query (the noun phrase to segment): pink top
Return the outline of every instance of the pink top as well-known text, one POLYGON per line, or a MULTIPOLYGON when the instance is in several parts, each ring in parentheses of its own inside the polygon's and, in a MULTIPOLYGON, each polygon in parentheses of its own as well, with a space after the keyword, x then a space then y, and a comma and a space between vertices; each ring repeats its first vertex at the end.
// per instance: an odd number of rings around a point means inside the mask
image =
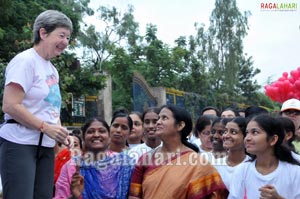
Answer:
MULTIPOLYGON (((71 196, 71 192, 70 188, 71 180, 73 175, 76 171, 76 164, 73 159, 71 159, 65 163, 62 168, 59 176, 57 181, 56 182, 55 186, 56 190, 55 191, 55 196, 52 198, 55 199, 65 199, 70 197, 71 196)), ((118 153, 108 150, 106 152, 107 156, 112 156, 118 154, 118 153)), ((79 199, 82 199, 82 196, 80 196, 79 199)))
MULTIPOLYGON (((70 188, 71 180, 73 175, 76 171, 76 166, 75 162, 71 159, 63 166, 58 179, 55 186, 56 187, 55 196, 53 199, 65 199, 70 197, 71 196, 71 192, 70 188)), ((80 198, 81 199, 82 199, 81 195, 80 198)))

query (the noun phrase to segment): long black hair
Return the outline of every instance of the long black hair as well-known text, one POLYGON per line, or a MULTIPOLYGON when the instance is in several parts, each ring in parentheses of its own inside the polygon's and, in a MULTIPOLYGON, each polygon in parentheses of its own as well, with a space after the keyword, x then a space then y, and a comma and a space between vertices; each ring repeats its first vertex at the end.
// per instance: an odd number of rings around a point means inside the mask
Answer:
MULTIPOLYGON (((255 121, 267 134, 267 140, 270 140, 274 135, 278 135, 278 139, 274 147, 274 153, 276 157, 277 158, 282 161, 297 165, 300 165, 293 157, 290 150, 285 146, 282 143, 285 136, 284 131, 284 129, 281 123, 279 122, 273 117, 267 114, 261 114, 257 116, 255 116, 248 122, 253 121, 255 121)), ((252 160, 256 159, 256 156, 252 156, 252 160)))
POLYGON ((193 128, 193 124, 191 116, 185 109, 178 106, 172 105, 165 105, 161 107, 161 111, 164 108, 169 109, 173 114, 173 115, 177 125, 178 124, 181 122, 184 122, 185 124, 184 128, 182 129, 180 133, 181 137, 181 141, 186 147, 190 148, 196 152, 200 152, 199 151, 198 147, 188 142, 188 136, 191 132, 193 128))
POLYGON ((290 150, 295 152, 295 148, 293 144, 291 143, 294 141, 295 137, 295 126, 292 120, 286 117, 278 116, 280 117, 276 117, 276 120, 280 123, 281 123, 284 129, 284 133, 287 134, 288 132, 292 132, 292 137, 287 141, 286 145, 290 150))

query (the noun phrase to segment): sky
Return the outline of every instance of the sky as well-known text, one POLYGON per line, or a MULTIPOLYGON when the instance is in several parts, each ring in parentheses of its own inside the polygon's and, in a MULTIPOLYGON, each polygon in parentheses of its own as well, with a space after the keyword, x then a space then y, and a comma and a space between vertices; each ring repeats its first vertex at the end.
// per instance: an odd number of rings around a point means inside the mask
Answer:
MULTIPOLYGON (((244 53, 247 53, 247 56, 252 56, 254 63, 254 67, 260 69, 262 72, 255 77, 259 84, 263 86, 267 84, 268 80, 275 81, 282 76, 283 72, 289 72, 300 67, 300 0, 294 0, 290 1, 284 0, 273 0, 269 1, 257 0, 236 0, 240 12, 250 11, 252 15, 248 19, 248 23, 249 27, 248 34, 244 39, 244 53), (297 3, 297 8, 292 11, 261 10, 261 3, 297 3)), ((145 34, 146 24, 152 23, 157 26, 157 38, 171 46, 174 44, 174 40, 181 36, 195 35, 194 23, 203 24, 208 28, 210 15, 215 6, 213 0, 91 0, 90 7, 97 8, 101 5, 110 7, 113 6, 123 13, 127 10, 127 4, 133 5, 135 21, 139 23, 140 34, 145 34)))

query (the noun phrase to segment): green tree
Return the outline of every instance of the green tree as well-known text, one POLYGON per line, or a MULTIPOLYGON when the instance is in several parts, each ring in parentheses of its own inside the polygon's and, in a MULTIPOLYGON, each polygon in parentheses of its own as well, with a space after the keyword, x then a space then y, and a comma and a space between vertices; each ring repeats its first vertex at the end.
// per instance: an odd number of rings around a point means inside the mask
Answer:
POLYGON ((89 63, 93 68, 101 74, 107 74, 112 76, 112 98, 113 110, 121 106, 130 109, 132 108, 132 88, 131 84, 132 80, 132 68, 134 68, 134 62, 138 62, 141 52, 140 44, 141 38, 138 34, 138 23, 134 22, 133 7, 129 6, 127 11, 123 14, 114 7, 110 8, 100 6, 96 13, 98 18, 97 24, 101 25, 102 29, 98 29, 93 24, 86 27, 79 36, 79 40, 84 48, 84 60, 89 63))
POLYGON ((238 83, 236 87, 235 92, 240 94, 240 100, 238 100, 242 103, 246 103, 246 104, 250 102, 254 105, 254 104, 259 105, 260 102, 258 100, 260 99, 256 96, 258 95, 258 91, 260 88, 256 80, 253 80, 254 78, 260 71, 259 69, 255 69, 253 68, 253 64, 252 57, 249 57, 247 60, 243 60, 240 64, 240 68, 238 71, 238 83))
POLYGON ((181 71, 182 75, 181 74, 181 79, 180 86, 181 84, 181 89, 185 91, 198 93, 203 96, 207 97, 209 88, 207 65, 208 65, 206 51, 207 53, 207 33, 205 32, 204 25, 198 26, 198 24, 194 24, 197 31, 195 36, 192 35, 188 37, 187 41, 185 37, 180 37, 176 40, 177 46, 173 50, 173 56, 178 58, 178 62, 180 62, 179 58, 181 57, 181 61, 183 65, 184 70, 181 71))
POLYGON ((220 106, 228 106, 233 102, 243 100, 247 101, 249 96, 249 92, 245 92, 244 98, 241 98, 238 92, 245 88, 239 81, 240 75, 247 79, 242 80, 247 83, 247 91, 254 91, 258 87, 256 82, 251 79, 260 71, 258 70, 254 70, 252 65, 253 63, 246 58, 243 52, 243 38, 247 35, 248 25, 248 17, 250 16, 250 12, 246 11, 242 14, 236 5, 236 0, 215 0, 215 8, 212 12, 210 19, 208 56, 209 60, 210 84, 213 88, 220 106))
POLYGON ((133 73, 130 69, 132 66, 131 58, 130 57, 123 48, 117 48, 114 54, 114 58, 112 59, 111 64, 110 71, 114 71, 111 73, 112 81, 112 85, 113 93, 112 91, 113 106, 113 110, 114 110, 120 107, 124 107, 128 109, 128 110, 132 110, 133 101, 132 92, 132 77, 133 73))
POLYGON ((146 68, 142 72, 149 84, 152 86, 158 85, 168 87, 172 86, 172 82, 176 82, 176 77, 174 71, 172 71, 172 66, 174 70, 175 69, 172 63, 171 58, 169 47, 157 38, 156 34, 157 30, 156 26, 152 25, 153 24, 148 24, 146 28, 146 32, 145 39, 147 43, 143 49, 144 54, 146 58, 146 68))

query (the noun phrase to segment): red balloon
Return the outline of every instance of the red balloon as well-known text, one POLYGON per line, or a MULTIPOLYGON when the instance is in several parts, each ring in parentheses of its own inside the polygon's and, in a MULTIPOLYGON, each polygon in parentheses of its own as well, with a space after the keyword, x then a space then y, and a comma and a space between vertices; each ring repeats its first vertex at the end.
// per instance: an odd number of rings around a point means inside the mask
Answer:
POLYGON ((295 98, 296 97, 294 92, 289 92, 287 96, 289 98, 287 99, 295 98))
POLYGON ((300 80, 296 80, 294 84, 294 86, 295 90, 299 92, 300 90, 300 80))
POLYGON ((283 72, 281 77, 276 81, 272 83, 269 85, 265 85, 265 92, 266 96, 267 96, 274 101, 282 103, 287 100, 293 98, 300 99, 300 67, 299 67, 295 70, 293 70, 288 73, 289 72, 283 72), (290 74, 290 78, 289 75, 289 74, 290 74))
POLYGON ((265 94, 269 97, 274 101, 276 101, 277 94, 278 92, 278 88, 276 87, 271 86, 267 85, 265 88, 265 94))
POLYGON ((287 77, 283 77, 285 76, 281 77, 277 80, 279 81, 283 81, 287 79, 287 77))
POLYGON ((271 84, 273 87, 278 87, 280 83, 279 82, 281 81, 278 81, 271 84))
POLYGON ((292 77, 296 80, 297 79, 299 79, 299 71, 297 70, 292 70, 290 73, 292 77))
POLYGON ((290 83, 292 83, 292 85, 295 81, 295 80, 292 76, 290 77, 289 78, 290 83))

